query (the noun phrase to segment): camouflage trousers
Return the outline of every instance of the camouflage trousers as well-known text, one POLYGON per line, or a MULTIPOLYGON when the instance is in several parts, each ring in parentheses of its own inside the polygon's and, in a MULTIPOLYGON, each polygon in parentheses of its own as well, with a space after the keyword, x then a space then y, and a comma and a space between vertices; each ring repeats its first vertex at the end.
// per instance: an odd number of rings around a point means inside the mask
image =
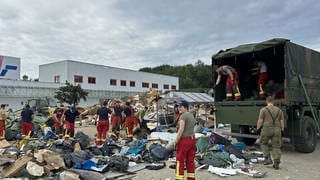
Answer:
POLYGON ((270 139, 271 141, 271 153, 273 160, 274 163, 280 163, 281 153, 281 147, 282 143, 281 136, 281 128, 279 127, 263 127, 260 138, 260 145, 265 157, 270 157, 270 149, 268 144, 270 139))

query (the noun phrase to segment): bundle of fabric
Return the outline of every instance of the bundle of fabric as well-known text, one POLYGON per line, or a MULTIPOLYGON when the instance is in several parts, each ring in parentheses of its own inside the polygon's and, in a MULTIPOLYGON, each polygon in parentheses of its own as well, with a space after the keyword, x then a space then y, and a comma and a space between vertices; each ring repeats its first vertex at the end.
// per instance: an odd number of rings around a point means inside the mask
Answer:
POLYGON ((124 156, 120 156, 116 155, 118 156, 112 156, 109 161, 109 165, 108 167, 112 170, 123 172, 125 172, 127 170, 129 162, 129 158, 128 158, 124 156))
POLYGON ((231 160, 229 156, 229 153, 225 152, 219 152, 209 151, 205 153, 203 158, 200 162, 202 163, 200 164, 207 164, 211 165, 215 167, 225 167, 231 164, 231 160))
POLYGON ((156 161, 168 160, 167 159, 169 158, 169 154, 166 149, 166 148, 161 145, 162 144, 157 143, 153 143, 150 147, 149 149, 151 158, 156 161))

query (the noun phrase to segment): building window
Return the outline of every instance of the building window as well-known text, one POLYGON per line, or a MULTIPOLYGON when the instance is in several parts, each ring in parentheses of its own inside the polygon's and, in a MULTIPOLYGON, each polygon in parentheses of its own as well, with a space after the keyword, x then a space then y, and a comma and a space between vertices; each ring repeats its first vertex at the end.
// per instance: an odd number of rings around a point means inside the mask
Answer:
POLYGON ((88 84, 96 84, 96 78, 94 77, 88 77, 88 84))
POLYGON ((117 80, 115 79, 110 79, 110 85, 116 86, 117 84, 117 80))
POLYGON ((169 85, 168 84, 164 84, 163 87, 165 89, 169 89, 169 85))
POLYGON ((126 86, 126 80, 121 80, 120 83, 121 86, 126 86))
POLYGON ((75 75, 74 78, 74 82, 77 83, 82 83, 83 81, 83 76, 77 75, 75 75))
POLYGON ((152 88, 158 88, 158 84, 154 83, 152 83, 152 88))
POLYGON ((142 82, 142 88, 149 88, 149 83, 145 82, 142 82))
POLYGON ((54 76, 54 83, 60 83, 60 77, 61 76, 58 75, 54 76))
POLYGON ((130 81, 130 87, 135 87, 135 81, 130 81))
POLYGON ((171 89, 174 90, 176 90, 176 85, 171 85, 171 89))

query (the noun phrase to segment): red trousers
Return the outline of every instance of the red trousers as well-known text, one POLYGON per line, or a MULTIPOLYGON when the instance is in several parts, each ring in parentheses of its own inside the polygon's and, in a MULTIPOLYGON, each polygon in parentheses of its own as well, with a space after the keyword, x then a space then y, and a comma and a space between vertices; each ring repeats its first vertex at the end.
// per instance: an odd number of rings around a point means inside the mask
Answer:
POLYGON ((258 85, 259 93, 259 97, 261 98, 265 98, 266 96, 266 95, 263 88, 264 88, 265 85, 267 80, 267 73, 265 72, 261 73, 259 73, 258 85))
POLYGON ((121 120, 121 116, 117 116, 113 115, 111 118, 112 130, 115 131, 119 131, 120 129, 121 120))
POLYGON ((179 141, 176 148, 176 179, 183 180, 184 178, 184 168, 186 164, 187 172, 187 179, 190 180, 194 180, 195 178, 195 166, 194 161, 195 157, 196 145, 196 140, 194 136, 189 136, 185 137, 181 137, 179 141))
POLYGON ((33 130, 33 126, 32 122, 22 122, 21 124, 22 132, 22 136, 26 136, 30 134, 29 133, 33 130))
POLYGON ((97 134, 96 141, 96 145, 101 145, 105 143, 106 142, 106 138, 107 132, 109 129, 109 120, 99 120, 97 127, 97 134))
POLYGON ((4 136, 5 132, 4 134, 5 130, 5 120, 0 120, 0 135, 1 137, 4 136))
POLYGON ((72 123, 68 122, 70 121, 65 121, 65 122, 67 133, 70 137, 73 137, 74 135, 75 130, 75 126, 74 122, 72 123))
POLYGON ((59 119, 55 121, 54 125, 55 129, 55 133, 58 135, 62 135, 63 133, 63 123, 60 122, 63 120, 59 119))
POLYGON ((232 93, 234 93, 234 97, 236 100, 240 100, 241 98, 241 96, 238 85, 239 85, 239 77, 237 72, 236 71, 232 71, 234 80, 233 83, 230 76, 227 77, 226 84, 226 95, 227 99, 232 99, 232 93))
POLYGON ((127 135, 128 141, 132 141, 133 139, 133 130, 135 123, 135 118, 131 116, 127 117, 126 116, 125 122, 125 126, 127 131, 127 135))

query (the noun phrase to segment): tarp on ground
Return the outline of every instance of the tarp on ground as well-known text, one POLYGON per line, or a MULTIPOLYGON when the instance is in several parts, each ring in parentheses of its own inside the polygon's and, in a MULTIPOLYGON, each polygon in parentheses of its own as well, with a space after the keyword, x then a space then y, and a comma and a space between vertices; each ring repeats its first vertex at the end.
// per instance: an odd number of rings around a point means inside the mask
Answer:
POLYGON ((195 103, 212 103, 214 102, 214 98, 209 95, 205 93, 201 93, 185 92, 168 92, 164 97, 164 98, 168 103, 172 103, 174 101, 178 102, 182 100, 184 100, 192 104, 195 103))

